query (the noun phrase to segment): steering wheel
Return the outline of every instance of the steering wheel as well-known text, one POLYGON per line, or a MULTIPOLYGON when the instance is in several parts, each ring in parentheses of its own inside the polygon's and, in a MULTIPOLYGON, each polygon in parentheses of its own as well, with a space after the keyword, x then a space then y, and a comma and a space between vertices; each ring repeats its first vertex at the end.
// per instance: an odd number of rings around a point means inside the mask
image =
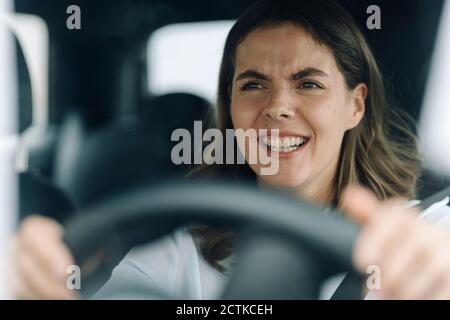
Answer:
MULTIPOLYGON (((324 277, 344 271, 354 270, 352 264, 352 250, 359 231, 357 226, 344 218, 342 214, 332 210, 328 211, 286 195, 241 185, 210 183, 184 182, 140 188, 108 200, 77 216, 66 225, 65 240, 81 270, 82 280, 82 297, 89 297, 106 281, 112 269, 133 246, 153 241, 184 225, 193 223, 232 228, 238 234, 237 261, 229 282, 222 296, 225 299, 317 299, 320 282, 324 277)), ((136 288, 136 292, 124 292, 122 297, 167 298, 165 295, 136 288)), ((125 290, 134 291, 133 287, 125 290)))

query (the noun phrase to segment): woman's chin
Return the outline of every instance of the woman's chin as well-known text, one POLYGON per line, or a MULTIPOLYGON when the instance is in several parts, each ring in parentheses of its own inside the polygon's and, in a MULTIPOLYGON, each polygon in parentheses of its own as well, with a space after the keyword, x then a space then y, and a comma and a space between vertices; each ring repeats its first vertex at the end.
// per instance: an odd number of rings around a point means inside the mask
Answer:
POLYGON ((264 176, 260 176, 259 179, 261 179, 264 183, 274 187, 281 188, 297 188, 304 184, 307 178, 303 177, 298 177, 291 174, 287 174, 277 173, 279 174, 264 176))

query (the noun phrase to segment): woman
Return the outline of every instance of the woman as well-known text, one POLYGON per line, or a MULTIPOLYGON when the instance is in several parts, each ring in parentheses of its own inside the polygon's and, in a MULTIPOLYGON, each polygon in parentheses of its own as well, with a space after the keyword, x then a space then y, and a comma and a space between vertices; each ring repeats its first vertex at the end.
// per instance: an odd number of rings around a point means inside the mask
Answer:
MULTIPOLYGON (((279 170, 275 175, 260 175, 261 164, 209 166, 197 169, 194 175, 230 179, 250 179, 262 187, 280 188, 307 200, 327 206, 340 206, 350 217, 362 224, 362 232, 353 252, 355 266, 364 273, 370 265, 378 265, 382 271, 381 288, 377 293, 379 297, 388 299, 419 298, 450 299, 450 236, 447 230, 435 224, 417 221, 417 212, 404 204, 405 199, 413 199, 418 172, 418 165, 414 139, 405 125, 394 119, 388 106, 381 74, 366 42, 352 19, 340 6, 330 1, 261 1, 252 6, 237 22, 229 33, 225 47, 219 79, 218 106, 221 129, 279 129, 281 140, 268 138, 265 148, 279 152, 279 170), (404 139, 395 143, 394 134, 404 139)), ((134 249, 115 269, 110 280, 96 296, 102 297, 121 292, 127 285, 165 293, 169 296, 190 299, 217 298, 227 279, 227 271, 231 269, 233 241, 232 232, 206 228, 183 229, 157 243, 134 249)), ((74 295, 64 288, 65 267, 73 262, 70 254, 61 241, 62 230, 56 223, 41 217, 33 217, 25 221, 17 237, 18 296, 29 298, 70 298, 74 295)))

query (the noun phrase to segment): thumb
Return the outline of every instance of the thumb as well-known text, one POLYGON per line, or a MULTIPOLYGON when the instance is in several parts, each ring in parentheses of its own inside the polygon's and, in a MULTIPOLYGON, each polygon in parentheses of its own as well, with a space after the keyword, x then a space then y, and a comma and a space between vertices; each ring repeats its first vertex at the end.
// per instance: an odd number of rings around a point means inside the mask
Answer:
POLYGON ((372 217, 376 216, 380 206, 379 200, 375 196, 372 192, 365 188, 357 186, 351 186, 346 189, 343 194, 342 201, 342 208, 345 214, 350 218, 359 224, 363 225, 367 223, 372 217))

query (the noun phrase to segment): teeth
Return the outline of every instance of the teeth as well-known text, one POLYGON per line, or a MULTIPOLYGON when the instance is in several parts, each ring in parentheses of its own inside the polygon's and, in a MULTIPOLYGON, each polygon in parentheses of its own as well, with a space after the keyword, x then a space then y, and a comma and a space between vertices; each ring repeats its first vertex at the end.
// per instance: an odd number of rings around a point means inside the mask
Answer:
POLYGON ((269 148, 273 151, 278 152, 291 152, 296 150, 300 147, 299 146, 287 147, 288 148, 283 147, 279 148, 272 146, 269 148))
POLYGON ((295 137, 291 137, 290 140, 290 145, 292 146, 296 145, 296 138, 295 137))
POLYGON ((282 152, 290 152, 296 150, 298 147, 306 142, 306 138, 300 137, 263 137, 262 141, 263 141, 264 144, 270 146, 273 151, 282 152))
POLYGON ((270 141, 270 145, 273 147, 278 148, 279 144, 279 139, 274 137, 271 137, 270 141))

